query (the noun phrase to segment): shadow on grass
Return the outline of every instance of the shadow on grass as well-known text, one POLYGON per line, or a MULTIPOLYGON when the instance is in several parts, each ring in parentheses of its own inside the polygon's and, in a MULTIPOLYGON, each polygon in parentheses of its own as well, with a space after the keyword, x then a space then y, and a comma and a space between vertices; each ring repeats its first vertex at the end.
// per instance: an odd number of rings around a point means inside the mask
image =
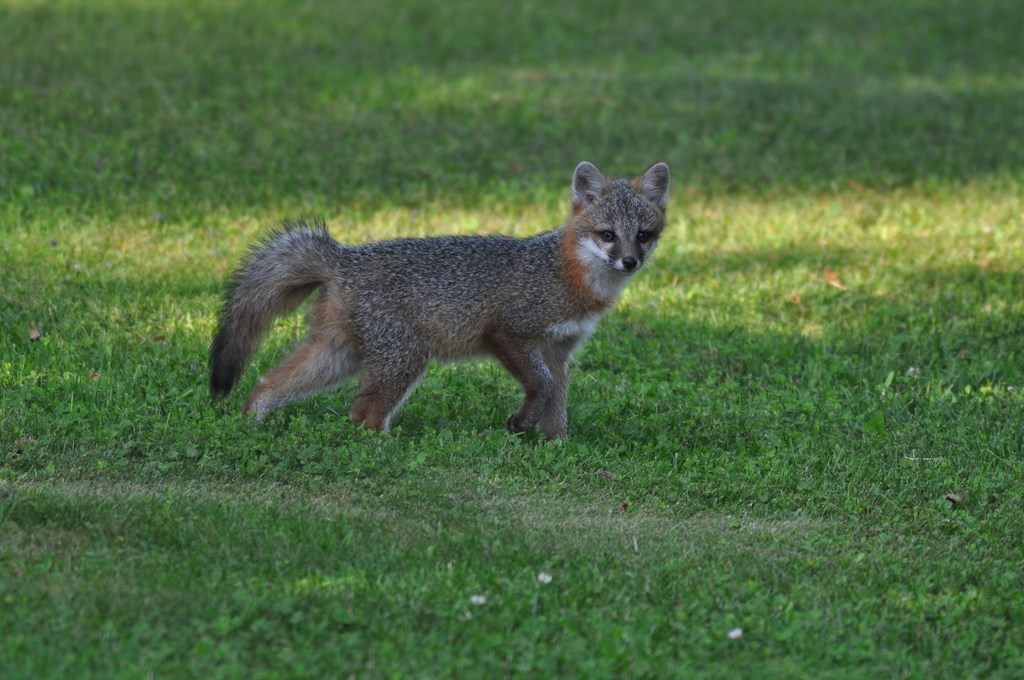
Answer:
POLYGON ((0 40, 5 46, 0 103, 0 193, 29 210, 62 204, 95 212, 157 206, 170 216, 222 206, 241 209, 263 206, 440 201, 471 204, 562 189, 576 161, 586 156, 615 174, 635 172, 657 159, 671 162, 677 183, 715 191, 814 190, 852 182, 882 187, 932 180, 957 182, 1024 169, 1024 102, 1019 45, 1024 16, 1010 0, 858 3, 851 7, 786 0, 703 3, 648 2, 628 7, 567 4, 533 9, 498 3, 457 6, 426 0, 414 3, 250 3, 237 7, 216 3, 144 8, 134 3, 0 8, 0 40))

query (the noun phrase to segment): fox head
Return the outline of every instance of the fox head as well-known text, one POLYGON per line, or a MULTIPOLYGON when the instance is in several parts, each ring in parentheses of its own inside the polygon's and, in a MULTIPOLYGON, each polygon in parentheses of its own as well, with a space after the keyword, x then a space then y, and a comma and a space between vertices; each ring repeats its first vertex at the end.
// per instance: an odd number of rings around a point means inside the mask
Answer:
POLYGON ((643 267, 647 257, 655 250, 659 236, 664 228, 670 178, 669 168, 664 162, 653 165, 632 182, 622 179, 607 181, 593 164, 583 161, 575 169, 572 182, 572 227, 575 233, 578 256, 592 274, 592 285, 604 282, 612 289, 607 292, 614 293, 624 285, 625 279, 643 267))

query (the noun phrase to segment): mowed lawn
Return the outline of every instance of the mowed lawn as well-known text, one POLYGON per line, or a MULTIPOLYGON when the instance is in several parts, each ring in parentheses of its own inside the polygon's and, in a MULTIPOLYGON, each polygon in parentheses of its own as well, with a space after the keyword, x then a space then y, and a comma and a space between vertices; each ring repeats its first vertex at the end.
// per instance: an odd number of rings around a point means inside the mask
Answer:
POLYGON ((856 3, 786 0, 592 2, 328 1, 0 0, 0 674, 4 677, 610 677, 947 678, 1024 676, 1024 16, 1016 0, 871 0, 856 3), (448 233, 534 234, 567 218, 571 170, 583 158, 620 177, 666 160, 674 172, 668 226, 655 256, 574 359, 568 442, 506 435, 504 418, 519 406, 518 386, 488 361, 433 367, 384 436, 354 427, 347 417, 353 385, 285 407, 258 425, 239 413, 246 391, 304 335, 302 313, 280 320, 235 394, 216 404, 208 398, 206 357, 224 284, 251 244, 288 216, 322 216, 341 242, 448 233))

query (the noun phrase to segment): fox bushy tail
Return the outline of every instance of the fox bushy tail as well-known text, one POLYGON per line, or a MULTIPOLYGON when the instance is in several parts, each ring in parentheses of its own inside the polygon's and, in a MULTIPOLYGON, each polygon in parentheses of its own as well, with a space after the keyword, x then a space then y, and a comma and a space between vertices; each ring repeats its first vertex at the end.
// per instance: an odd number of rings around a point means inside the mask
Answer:
POLYGON ((210 350, 210 388, 214 397, 224 396, 234 387, 276 317, 292 311, 315 289, 329 280, 337 269, 342 246, 332 239, 322 221, 315 221, 311 224, 301 221, 285 222, 283 231, 272 233, 252 250, 248 258, 232 278, 220 313, 218 330, 210 350))

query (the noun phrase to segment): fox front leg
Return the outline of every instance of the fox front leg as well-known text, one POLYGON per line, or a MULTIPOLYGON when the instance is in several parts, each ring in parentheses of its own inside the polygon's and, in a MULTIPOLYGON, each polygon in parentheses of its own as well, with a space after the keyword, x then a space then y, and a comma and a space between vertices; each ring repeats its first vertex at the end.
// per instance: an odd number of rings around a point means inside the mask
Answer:
POLYGON ((522 407, 516 412, 510 415, 506 421, 506 428, 510 434, 522 434, 532 429, 538 424, 550 401, 553 390, 553 381, 549 373, 543 376, 537 376, 538 380, 532 380, 528 383, 522 382, 525 395, 522 407))
POLYGON ((566 342, 547 348, 543 352, 545 362, 553 378, 553 387, 551 397, 537 426, 549 440, 566 439, 568 435, 568 425, 567 406, 569 381, 568 366, 569 359, 578 340, 573 339, 566 342))
POLYGON ((554 378, 542 358, 538 354, 529 356, 528 369, 513 374, 520 383, 524 391, 524 400, 520 410, 510 415, 506 421, 506 427, 510 434, 520 434, 528 431, 537 425, 547 409, 553 395, 555 386, 554 378))
POLYGON ((520 384, 524 391, 524 400, 520 409, 507 418, 506 427, 510 434, 520 434, 528 431, 536 426, 545 412, 554 392, 555 380, 539 350, 524 348, 513 340, 505 337, 490 338, 489 347, 494 355, 509 372, 520 384))

